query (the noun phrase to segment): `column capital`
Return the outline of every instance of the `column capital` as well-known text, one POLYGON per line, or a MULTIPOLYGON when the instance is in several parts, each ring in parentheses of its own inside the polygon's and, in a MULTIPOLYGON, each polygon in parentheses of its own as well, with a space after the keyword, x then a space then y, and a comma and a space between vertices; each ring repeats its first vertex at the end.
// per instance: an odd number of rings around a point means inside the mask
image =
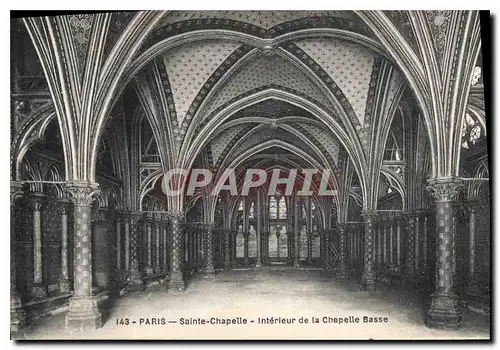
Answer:
POLYGON ((465 199, 464 204, 467 209, 469 212, 473 212, 479 207, 481 202, 481 198, 479 197, 469 197, 465 199))
POLYGON ((17 199, 22 197, 24 193, 23 185, 22 182, 14 181, 10 181, 10 201, 11 205, 13 205, 17 199))
POLYGON ((447 178, 436 178, 428 180, 428 185, 426 188, 430 193, 436 202, 445 202, 456 201, 458 198, 458 196, 463 187, 463 183, 462 179, 453 177, 447 178))
POLYGON ((214 229, 215 227, 215 223, 203 223, 203 229, 207 230, 211 230, 210 231, 214 229))
POLYGON ((172 220, 176 220, 180 221, 184 220, 185 214, 183 211, 168 211, 166 214, 169 219, 172 220))
POLYGON ((30 198, 30 204, 34 210, 38 211, 42 209, 41 208, 46 197, 45 194, 38 192, 32 192, 34 193, 30 193, 29 200, 30 198))
POLYGON ((361 212, 361 216, 364 218, 365 222, 375 222, 378 216, 378 212, 375 210, 362 210, 361 212))
POLYGON ((66 185, 67 193, 68 191, 69 198, 75 205, 84 206, 91 206, 94 200, 94 196, 98 193, 99 189, 99 185, 97 183, 89 182, 68 182, 66 185))

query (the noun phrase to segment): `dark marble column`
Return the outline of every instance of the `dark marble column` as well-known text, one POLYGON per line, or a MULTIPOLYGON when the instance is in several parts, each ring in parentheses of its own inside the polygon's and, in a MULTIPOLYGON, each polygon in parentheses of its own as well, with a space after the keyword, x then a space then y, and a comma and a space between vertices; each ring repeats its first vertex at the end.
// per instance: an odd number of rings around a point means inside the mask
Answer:
POLYGON ((476 239, 477 217, 477 209, 479 205, 480 201, 478 198, 468 198, 466 201, 466 205, 468 210, 469 218, 469 243, 468 250, 469 254, 468 259, 468 280, 469 278, 467 289, 468 292, 474 294, 478 292, 479 287, 477 279, 475 274, 476 266, 476 239))
POLYGON ((389 267, 392 268, 394 264, 394 222, 392 219, 389 223, 389 267))
POLYGON ((235 267, 236 267, 237 263, 236 250, 236 238, 238 231, 234 230, 231 233, 231 258, 232 266, 235 267))
POLYGON ((414 268, 414 252, 415 248, 414 241, 414 218, 411 214, 406 216, 406 225, 407 247, 406 252, 405 273, 406 277, 409 281, 413 281, 415 269, 414 268))
POLYGON ((362 288, 367 290, 371 292, 375 290, 375 271, 373 270, 374 254, 374 241, 375 221, 378 215, 379 214, 375 211, 366 210, 362 212, 365 223, 364 246, 364 262, 361 283, 362 288))
POLYGON ((94 195, 98 189, 98 185, 94 183, 82 182, 74 182, 67 185, 70 200, 73 202, 74 214, 74 278, 73 295, 70 299, 69 304, 69 311, 66 316, 65 321, 65 326, 68 331, 82 331, 99 328, 102 326, 101 314, 97 306, 98 301, 92 294, 92 229, 91 218, 92 212, 91 207, 94 195))
POLYGON ((152 226, 153 224, 152 219, 152 215, 148 213, 144 215, 144 227, 146 235, 146 263, 147 263, 145 271, 146 275, 150 276, 153 274, 152 257, 153 250, 152 241, 152 226))
POLYGON ((128 289, 131 291, 143 291, 145 287, 139 265, 139 239, 140 231, 142 224, 142 212, 131 212, 129 216, 130 244, 130 261, 129 282, 128 289))
POLYGON ((34 261, 33 280, 33 284, 31 292, 33 298, 37 299, 45 297, 47 294, 46 288, 43 283, 42 248, 42 240, 41 217, 41 210, 45 197, 45 195, 41 193, 32 193, 29 200, 33 210, 33 257, 34 261))
POLYGON ((17 264, 19 263, 17 259, 17 234, 16 230, 15 205, 17 200, 22 197, 23 193, 22 184, 18 182, 11 181, 10 186, 10 232, 11 236, 10 263, 11 272, 10 277, 10 332, 17 332, 26 326, 26 313, 23 307, 21 298, 17 288, 17 264))
POLYGON ((402 271, 401 270, 402 259, 401 256, 401 241, 402 225, 403 221, 401 217, 398 217, 396 221, 396 260, 395 267, 398 272, 402 271))
POLYGON ((130 271, 130 221, 129 221, 127 216, 123 216, 124 222, 124 249, 125 265, 124 267, 126 272, 130 271))
POLYGON ((307 235, 307 260, 306 260, 308 264, 312 263, 312 244, 313 234, 312 232, 308 232, 307 235))
POLYGON ((155 234, 155 272, 156 274, 160 274, 162 270, 160 259, 161 255, 160 251, 161 243, 160 245, 161 229, 161 220, 160 222, 161 217, 159 214, 155 214, 155 220, 154 224, 155 234))
POLYGON ((182 292, 185 288, 185 284, 183 276, 184 252, 184 239, 182 223, 184 222, 184 213, 179 211, 172 211, 168 213, 171 229, 170 259, 170 277, 167 284, 167 290, 171 292, 182 292))
POLYGON ((71 289, 71 285, 69 280, 69 276, 68 253, 68 211, 70 207, 71 202, 67 199, 60 199, 59 202, 61 206, 60 208, 61 212, 61 278, 59 282, 60 290, 61 293, 68 293, 71 289))
POLYGON ((122 253, 122 234, 123 220, 121 215, 118 215, 117 219, 116 220, 116 269, 117 271, 121 271, 122 265, 121 267, 122 253))
POLYGON ((324 230, 323 233, 323 243, 324 245, 322 250, 323 252, 324 269, 326 270, 330 270, 334 267, 331 264, 331 259, 330 248, 332 231, 330 230, 324 230))
POLYGON ((204 226, 204 257, 205 257, 203 273, 204 278, 215 278, 215 272, 213 260, 214 253, 213 250, 213 233, 214 223, 206 223, 204 226))
POLYGON ((230 248, 231 234, 231 230, 229 229, 225 229, 224 232, 224 270, 226 270, 226 271, 231 269, 231 252, 230 248))
POLYGON ((244 232, 244 265, 245 267, 249 267, 249 232, 244 232))
POLYGON ((346 228, 347 230, 346 224, 342 223, 338 223, 339 245, 339 263, 338 278, 341 280, 346 280, 348 277, 347 271, 346 256, 346 228))
POLYGON ((457 328, 460 324, 462 320, 462 313, 458 304, 458 299, 454 291, 453 270, 455 259, 455 254, 452 228, 454 211, 453 206, 457 200, 462 186, 462 180, 454 178, 448 178, 444 179, 434 179, 429 182, 428 188, 436 203, 436 236, 437 240, 436 261, 436 290, 431 297, 431 304, 426 316, 426 326, 434 328, 457 328))
POLYGON ((169 259, 169 243, 168 226, 169 228, 168 221, 168 217, 166 214, 162 214, 162 218, 161 227, 163 235, 163 272, 168 275, 169 273, 170 266, 169 259))

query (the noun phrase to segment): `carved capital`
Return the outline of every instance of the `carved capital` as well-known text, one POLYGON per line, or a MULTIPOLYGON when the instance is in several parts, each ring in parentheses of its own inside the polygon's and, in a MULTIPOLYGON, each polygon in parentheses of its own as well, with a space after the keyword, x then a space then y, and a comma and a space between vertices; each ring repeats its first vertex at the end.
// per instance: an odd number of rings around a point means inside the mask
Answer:
POLYGON ((36 211, 40 211, 42 207, 43 203, 45 199, 45 195, 43 193, 35 192, 30 195, 30 204, 33 210, 36 211))
POLYGON ((94 196, 99 190, 99 186, 97 183, 85 182, 73 182, 67 184, 67 191, 70 199, 74 205, 83 206, 91 206, 94 200, 94 196))
POLYGON ((205 229, 207 231, 212 231, 215 227, 215 223, 204 223, 203 225, 203 229, 205 229))
POLYGON ((10 202, 11 206, 14 205, 15 201, 23 196, 24 190, 23 191, 23 186, 21 182, 11 181, 10 184, 10 202))
POLYGON ((183 221, 185 216, 185 213, 181 211, 168 211, 166 214, 169 219, 173 221, 183 221))
POLYGON ((378 212, 375 210, 364 210, 361 212, 361 216, 364 218, 365 222, 374 222, 377 220, 378 216, 378 212))
POLYGON ((436 202, 443 202, 456 201, 458 198, 460 192, 463 187, 463 183, 461 179, 455 178, 436 178, 428 181, 428 185, 429 184, 426 188, 434 198, 436 202))

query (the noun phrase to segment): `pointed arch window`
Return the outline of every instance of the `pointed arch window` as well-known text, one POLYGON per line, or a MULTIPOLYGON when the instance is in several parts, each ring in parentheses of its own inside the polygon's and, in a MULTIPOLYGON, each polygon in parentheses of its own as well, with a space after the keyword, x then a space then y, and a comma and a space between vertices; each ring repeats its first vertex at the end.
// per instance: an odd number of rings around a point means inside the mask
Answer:
POLYGON ((252 219, 254 218, 254 207, 255 202, 252 202, 249 210, 249 218, 252 219))
POLYGON ((466 113, 462 128, 462 148, 468 149, 474 145, 480 140, 484 133, 478 121, 470 113, 466 113))
POLYGON ((278 202, 276 198, 277 197, 272 196, 271 198, 270 196, 269 209, 269 215, 270 219, 277 219, 278 217, 278 202))
POLYGON ((278 202, 279 203, 278 206, 279 211, 278 212, 278 218, 281 219, 286 219, 287 217, 287 209, 286 202, 284 198, 280 198, 278 202))

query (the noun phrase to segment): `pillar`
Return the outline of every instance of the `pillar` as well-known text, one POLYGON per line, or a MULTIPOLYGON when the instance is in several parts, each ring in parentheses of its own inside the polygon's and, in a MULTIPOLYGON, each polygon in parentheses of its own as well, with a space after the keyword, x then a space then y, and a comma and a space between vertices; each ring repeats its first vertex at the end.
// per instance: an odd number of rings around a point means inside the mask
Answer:
POLYGON ((60 199, 59 202, 61 206, 60 208, 61 210, 61 278, 59 282, 60 290, 61 293, 68 293, 71 289, 71 285, 69 280, 69 276, 68 253, 68 213, 69 207, 71 203, 68 199, 60 199))
POLYGON ((479 199, 475 198, 468 198, 466 202, 467 207, 469 216, 469 229, 468 242, 469 240, 468 249, 469 254, 468 259, 468 283, 467 290, 468 292, 477 293, 478 287, 478 282, 475 275, 476 263, 476 242, 477 212, 477 208, 479 203, 479 199))
POLYGON ((402 221, 401 217, 399 217, 396 222, 396 270, 399 272, 401 269, 401 239, 402 225, 402 221))
POLYGON ((244 233, 244 265, 245 267, 249 267, 249 233, 250 232, 246 231, 244 233))
POLYGON ((375 221, 377 217, 377 212, 370 210, 366 210, 362 212, 365 223, 364 246, 364 262, 361 283, 362 288, 370 292, 375 290, 375 271, 373 270, 374 248, 374 241, 375 221))
POLYGON ((34 269, 33 273, 34 279, 32 289, 32 298, 42 298, 47 295, 45 286, 43 284, 42 250, 42 241, 41 218, 41 210, 43 201, 45 197, 42 193, 33 193, 31 197, 31 203, 33 211, 33 249, 34 269))
POLYGON ((414 268, 417 275, 419 279, 421 278, 420 257, 420 226, 421 228, 420 221, 420 215, 415 216, 414 225, 414 268))
POLYGON ((151 214, 145 214, 144 226, 146 233, 147 244, 146 249, 147 260, 146 273, 150 277, 153 273, 152 258, 153 249, 152 244, 152 218, 151 214))
POLYGON ((154 224, 155 234, 155 266, 154 270, 156 274, 160 274, 162 270, 160 262, 160 240, 161 232, 160 215, 155 214, 155 220, 154 224))
POLYGON ((387 230, 387 226, 384 222, 384 224, 382 227, 383 233, 382 246, 383 256, 382 254, 383 266, 383 270, 386 270, 388 264, 387 261, 387 230))
POLYGON ((410 283, 413 281, 415 269, 414 268, 415 245, 414 242, 414 217, 410 215, 407 218, 406 232, 407 234, 407 245, 406 254, 405 271, 406 277, 410 283))
POLYGON ((205 257, 203 273, 204 278, 215 278, 215 272, 213 260, 213 233, 214 223, 208 223, 204 225, 204 257, 205 257))
POLYGON ((324 264, 324 269, 326 270, 330 270, 332 269, 330 252, 331 236, 332 233, 331 230, 324 230, 323 233, 323 239, 324 249, 321 250, 325 252, 323 254, 324 264))
POLYGON ((98 301, 92 294, 92 236, 91 213, 91 207, 94 195, 98 189, 98 185, 94 183, 81 182, 68 183, 67 188, 70 200, 73 202, 74 218, 74 276, 73 295, 69 301, 69 310, 65 319, 65 326, 67 331, 82 331, 99 328, 102 326, 101 314, 98 309, 98 301))
POLYGON ((461 180, 454 178, 446 178, 444 179, 434 179, 429 182, 429 186, 427 187, 435 201, 436 215, 436 236, 437 242, 436 249, 436 290, 431 296, 431 304, 426 316, 426 326, 434 328, 457 328, 460 324, 462 320, 462 313, 458 304, 458 300, 456 294, 454 293, 453 268, 455 256, 452 227, 453 225, 453 205, 457 201, 462 185, 461 180))
POLYGON ((394 238, 393 240, 394 234, 394 222, 392 219, 389 224, 389 265, 391 269, 394 265, 394 238))
POLYGON ((130 259, 129 282, 128 289, 131 291, 143 291, 145 288, 143 281, 141 272, 139 266, 139 238, 142 215, 142 212, 131 212, 129 218, 130 242, 130 259))
POLYGON ((19 263, 17 260, 17 235, 16 228, 15 205, 17 200, 22 197, 23 192, 21 183, 11 181, 10 188, 10 221, 11 225, 10 230, 11 237, 10 262, 11 267, 10 282, 10 332, 17 332, 26 326, 26 313, 23 307, 21 297, 17 289, 17 264, 19 263))
POLYGON ((167 290, 173 292, 182 292, 185 288, 185 283, 183 278, 184 248, 184 244, 183 227, 181 226, 184 220, 184 213, 179 211, 170 211, 168 214, 171 228, 170 257, 170 276, 167 285, 167 290))
POLYGON ((224 270, 228 271, 229 270, 231 269, 231 253, 230 246, 231 234, 231 230, 229 229, 225 229, 224 232, 224 270))
POLYGON ((122 236, 121 232, 122 232, 123 221, 121 216, 120 215, 117 217, 116 226, 116 269, 117 271, 121 271, 122 250, 122 236))
POLYGON ((130 271, 130 229, 129 220, 126 219, 129 217, 124 217, 124 234, 125 242, 124 247, 125 265, 124 267, 126 271, 130 271))
POLYGON ((338 225, 339 241, 339 263, 338 278, 341 280, 346 280, 348 277, 347 273, 346 256, 346 230, 347 228, 345 223, 339 223, 338 225))
POLYGON ((309 263, 309 265, 312 261, 312 236, 313 236, 312 232, 308 232, 307 237, 307 263, 309 263))

